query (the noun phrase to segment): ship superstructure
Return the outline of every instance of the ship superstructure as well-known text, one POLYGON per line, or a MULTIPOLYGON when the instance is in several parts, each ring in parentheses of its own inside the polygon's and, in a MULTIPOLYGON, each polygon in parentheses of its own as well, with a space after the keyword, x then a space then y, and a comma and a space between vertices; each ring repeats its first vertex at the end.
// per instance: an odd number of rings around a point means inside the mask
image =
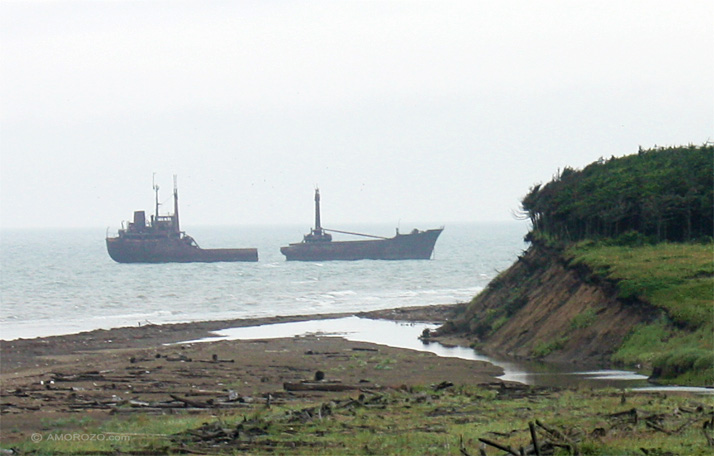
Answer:
POLYGON ((173 195, 174 209, 173 214, 159 215, 159 187, 154 184, 155 200, 155 212, 147 221, 145 211, 135 211, 133 215, 133 221, 129 222, 126 228, 119 229, 117 237, 107 237, 106 242, 108 253, 113 260, 122 263, 157 263, 180 262, 225 262, 258 261, 257 249, 253 248, 205 249, 200 248, 195 240, 180 229, 177 181, 174 175, 174 184, 173 195))
POLYGON ((346 231, 323 228, 321 223, 320 200, 320 191, 316 188, 314 197, 315 205, 315 225, 300 243, 292 243, 280 249, 288 261, 360 260, 364 259, 387 260, 430 259, 436 242, 444 227, 423 231, 414 229, 409 234, 400 234, 398 229, 395 236, 390 238, 346 231), (330 232, 372 238, 368 240, 348 241, 333 241, 330 232))

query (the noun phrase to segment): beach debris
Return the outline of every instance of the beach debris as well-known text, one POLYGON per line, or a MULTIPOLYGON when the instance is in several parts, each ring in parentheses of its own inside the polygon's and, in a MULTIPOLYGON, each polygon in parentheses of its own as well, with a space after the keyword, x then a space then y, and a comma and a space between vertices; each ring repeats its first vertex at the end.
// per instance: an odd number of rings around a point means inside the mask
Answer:
POLYGON ((168 356, 164 357, 165 360, 171 362, 190 362, 194 361, 190 358, 182 354, 177 354, 179 355, 172 356, 168 356))
POLYGON ((235 425, 230 426, 221 421, 203 423, 200 427, 187 430, 171 436, 170 440, 180 447, 170 449, 174 453, 205 454, 213 454, 216 449, 223 448, 233 450, 243 450, 254 449, 256 444, 255 437, 266 435, 271 424, 270 421, 253 418, 249 419, 244 417, 243 421, 235 425), (201 449, 211 450, 211 453, 202 453, 201 449))
POLYGON ((48 385, 52 382, 72 382, 95 381, 107 381, 104 375, 97 371, 90 371, 81 373, 73 374, 65 374, 57 372, 53 373, 49 373, 53 380, 44 384, 48 385))
POLYGON ((432 390, 435 392, 443 390, 454 386, 455 385, 451 382, 447 381, 443 381, 438 384, 434 385, 432 385, 432 390))
POLYGON ((344 384, 338 381, 321 381, 317 382, 313 381, 304 381, 300 382, 286 382, 282 384, 285 391, 311 391, 332 392, 336 392, 354 390, 360 390, 360 386, 344 384))
MULTIPOLYGON (((22 407, 28 406, 38 410, 54 403, 60 410, 76 412, 101 410, 120 415, 178 414, 200 416, 207 422, 200 426, 170 437, 168 446, 157 448, 157 454, 232 454, 242 452, 253 454, 275 453, 308 454, 315 448, 330 449, 337 454, 344 454, 344 447, 332 447, 330 439, 300 438, 306 430, 323 429, 327 432, 350 432, 355 429, 378 433, 448 433, 450 423, 462 425, 483 421, 479 402, 495 400, 496 409, 500 400, 513 394, 527 405, 532 398, 539 399, 545 390, 492 383, 481 387, 491 393, 458 388, 446 381, 423 387, 385 388, 324 378, 315 382, 318 372, 313 370, 304 381, 293 383, 304 391, 339 390, 347 393, 330 395, 323 399, 305 399, 313 396, 279 389, 263 391, 253 397, 241 395, 240 382, 235 389, 221 389, 206 383, 188 387, 151 382, 139 373, 126 376, 139 386, 130 392, 126 384, 117 383, 115 389, 103 389, 112 384, 100 382, 93 390, 89 385, 62 384, 78 390, 68 391, 46 390, 37 381, 21 388, 14 386, 2 392, 1 413, 25 413, 22 407), (382 417, 404 414, 407 409, 417 409, 425 421, 417 423, 408 419, 396 424, 382 417), (470 401, 460 401, 459 394, 464 394, 470 401)), ((479 435, 456 435, 452 452, 466 456, 526 455, 549 456, 556 454, 576 455, 601 439, 606 441, 614 434, 644 433, 666 439, 685 436, 696 440, 695 445, 714 447, 714 409, 711 405, 680 401, 677 407, 663 408, 660 402, 651 407, 644 400, 628 400, 629 408, 603 414, 595 412, 597 425, 584 431, 574 424, 560 421, 550 422, 547 416, 535 416, 515 429, 505 428, 479 435)), ((644 456, 666 456, 667 448, 639 448, 644 456)), ((192 369, 202 371, 205 365, 167 366, 166 370, 192 369)), ((105 377, 117 376, 120 371, 100 373, 105 377)), ((224 369, 217 364, 208 372, 224 369)), ((90 378, 100 372, 89 373, 90 378)))
POLYGON ((572 454, 576 456, 580 455, 578 444, 582 439, 583 433, 579 429, 564 430, 560 430, 554 427, 546 425, 539 420, 537 418, 534 423, 545 431, 546 439, 546 443, 547 443, 554 447, 558 447, 567 449, 572 454))
POLYGON ((209 399, 207 402, 202 402, 180 397, 170 393, 170 397, 176 401, 183 403, 187 406, 198 408, 211 408, 213 405, 213 401, 209 399))
POLYGON ((714 414, 711 419, 707 421, 705 421, 702 427, 702 432, 706 440, 708 446, 714 447, 714 437, 712 431, 714 428, 714 414))
POLYGON ((463 440, 463 435, 460 435, 459 444, 459 450, 461 455, 464 456, 471 456, 471 454, 469 453, 464 445, 463 440))
POLYGON ((535 425, 533 422, 529 422, 529 430, 533 446, 534 452, 536 456, 541 456, 542 452, 538 442, 538 439, 536 430, 535 425))
MULTIPOLYGON (((538 420, 528 423, 528 430, 531 440, 531 445, 516 448, 504 443, 482 437, 478 439, 482 444, 480 450, 480 455, 487 455, 486 448, 488 446, 499 449, 507 454, 515 456, 524 456, 528 455, 543 456, 549 456, 555 454, 555 449, 559 447, 567 450, 569 454, 577 456, 581 454, 573 436, 568 432, 559 430, 551 426, 547 426, 538 420), (537 425, 541 430, 542 436, 538 437, 538 430, 537 425)), ((573 435, 580 436, 580 432, 574 432, 573 435)), ((578 436, 576 441, 580 441, 578 436)))
POLYGON ((636 425, 639 420, 637 408, 633 408, 626 411, 620 412, 615 413, 607 415, 608 420, 614 425, 611 427, 622 427, 628 425, 636 425))
POLYGON ((353 347, 352 350, 353 351, 375 352, 377 352, 380 350, 375 348, 357 347, 353 347))
POLYGON ((233 363, 236 361, 232 359, 220 359, 218 355, 217 354, 213 354, 211 358, 211 360, 200 360, 197 362, 208 363, 214 363, 212 364, 221 363, 233 363))
POLYGON ((516 450, 509 446, 484 438, 479 438, 479 442, 480 441, 485 444, 496 448, 509 454, 516 456, 520 456, 520 453, 516 452, 516 450))
POLYGON ((308 350, 303 354, 311 356, 310 355, 318 356, 316 355, 328 356, 328 357, 336 355, 341 355, 341 353, 339 352, 321 352, 312 350, 308 350))
MULTIPOLYGON (((147 362, 155 360, 153 359, 155 358, 140 357, 138 358, 134 356, 131 356, 129 360, 131 364, 134 364, 140 362, 147 362)), ((160 358, 161 356, 162 355, 157 355, 156 358, 160 358)))
MULTIPOLYGON (((581 454, 580 445, 584 438, 599 439, 606 436, 611 430, 620 433, 624 431, 634 431, 636 426, 642 426, 653 431, 672 436, 680 434, 700 422, 701 430, 707 446, 714 447, 714 407, 697 405, 696 407, 679 407, 667 413, 653 413, 634 408, 604 416, 610 423, 610 430, 599 426, 587 434, 579 428, 561 428, 546 424, 540 418, 528 423, 528 430, 532 442, 530 446, 515 448, 507 443, 484 437, 478 439, 482 444, 479 455, 487 455, 485 447, 492 447, 513 456, 525 455, 546 456, 554 454, 556 449, 565 450, 569 455, 577 456, 581 454)), ((647 456, 672 456, 671 452, 658 448, 639 448, 647 456)), ((515 429, 508 433, 489 432, 497 437, 506 438, 513 434, 522 434, 521 430, 515 429)), ((461 454, 468 454, 468 449, 464 447, 463 439, 460 439, 461 454)))
POLYGON ((315 420, 322 420, 332 414, 332 410, 336 403, 323 403, 318 406, 305 408, 289 413, 287 421, 290 422, 297 422, 306 423, 315 420))

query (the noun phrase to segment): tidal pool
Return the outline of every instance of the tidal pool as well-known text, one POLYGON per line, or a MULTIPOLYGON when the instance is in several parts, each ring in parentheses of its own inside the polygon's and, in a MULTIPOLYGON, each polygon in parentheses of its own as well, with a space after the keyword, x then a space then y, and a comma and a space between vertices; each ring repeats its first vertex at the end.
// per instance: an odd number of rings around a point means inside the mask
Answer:
POLYGON ((489 362, 502 368, 505 372, 499 379, 540 386, 594 387, 601 388, 607 387, 654 391, 684 391, 708 394, 714 394, 714 390, 706 388, 657 386, 647 382, 647 376, 624 370, 583 370, 570 365, 516 361, 500 358, 485 356, 470 348, 445 346, 437 342, 424 342, 418 338, 425 329, 434 330, 439 326, 434 324, 371 319, 353 316, 342 318, 304 321, 235 328, 230 328, 214 332, 216 336, 181 343, 195 343, 225 340, 254 340, 298 337, 303 336, 338 337, 357 342, 365 342, 393 347, 433 353, 439 356, 489 362))

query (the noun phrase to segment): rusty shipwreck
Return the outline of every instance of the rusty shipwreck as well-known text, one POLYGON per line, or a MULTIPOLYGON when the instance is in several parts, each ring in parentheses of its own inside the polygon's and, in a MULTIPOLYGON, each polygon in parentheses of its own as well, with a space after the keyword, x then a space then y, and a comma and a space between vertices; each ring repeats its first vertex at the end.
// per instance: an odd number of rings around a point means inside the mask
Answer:
POLYGON ((234 248, 204 249, 198 246, 195 240, 180 229, 179 223, 178 194, 175 175, 174 177, 174 214, 159 216, 158 186, 154 185, 156 200, 155 214, 147 221, 145 211, 135 211, 133 221, 128 223, 128 227, 118 230, 118 237, 106 237, 106 245, 110 257, 118 263, 158 263, 219 262, 253 262, 258 261, 257 248, 234 248))
POLYGON ((395 236, 390 238, 325 228, 321 227, 320 202, 320 191, 316 188, 314 197, 315 203, 315 227, 306 235, 301 243, 292 243, 279 249, 285 256, 287 261, 319 261, 342 260, 361 260, 365 259, 382 260, 430 259, 436 242, 444 227, 424 231, 414 230, 407 234, 400 234, 398 229, 395 236), (367 237, 372 239, 365 240, 343 241, 333 241, 330 232, 367 237))

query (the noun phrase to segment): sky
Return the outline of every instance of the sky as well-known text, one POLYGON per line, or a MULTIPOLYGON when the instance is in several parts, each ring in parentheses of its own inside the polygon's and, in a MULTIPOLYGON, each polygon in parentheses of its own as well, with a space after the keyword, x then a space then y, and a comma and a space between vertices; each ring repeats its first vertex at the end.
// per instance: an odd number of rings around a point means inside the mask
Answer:
POLYGON ((536 184, 549 181, 563 166, 581 168, 598 159, 637 153, 638 147, 701 144, 714 139, 714 2, 689 0, 599 1, 506 0, 500 1, 285 1, 281 0, 227 1, 0 0, 0 228, 117 227, 137 209, 153 210, 153 179, 160 188, 162 214, 169 210, 173 174, 178 176, 182 226, 313 224, 313 188, 321 189, 323 227, 345 228, 355 224, 378 223, 425 229, 454 222, 513 221, 522 197, 536 184))

